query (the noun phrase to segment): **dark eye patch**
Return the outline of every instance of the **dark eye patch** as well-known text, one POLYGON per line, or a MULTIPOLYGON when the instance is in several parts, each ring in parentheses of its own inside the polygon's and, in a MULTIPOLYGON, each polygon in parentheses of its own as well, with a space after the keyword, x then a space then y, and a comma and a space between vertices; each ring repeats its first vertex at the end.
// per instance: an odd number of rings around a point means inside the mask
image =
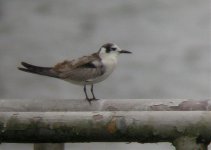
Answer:
POLYGON ((118 48, 112 47, 111 50, 114 51, 118 48))

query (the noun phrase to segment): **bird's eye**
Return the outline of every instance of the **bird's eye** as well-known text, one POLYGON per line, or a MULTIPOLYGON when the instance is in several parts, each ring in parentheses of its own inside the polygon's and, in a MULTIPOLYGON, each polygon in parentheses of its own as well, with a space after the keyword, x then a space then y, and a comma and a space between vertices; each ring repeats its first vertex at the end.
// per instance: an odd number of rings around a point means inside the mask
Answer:
POLYGON ((116 51, 117 48, 113 47, 111 49, 112 51, 116 51))

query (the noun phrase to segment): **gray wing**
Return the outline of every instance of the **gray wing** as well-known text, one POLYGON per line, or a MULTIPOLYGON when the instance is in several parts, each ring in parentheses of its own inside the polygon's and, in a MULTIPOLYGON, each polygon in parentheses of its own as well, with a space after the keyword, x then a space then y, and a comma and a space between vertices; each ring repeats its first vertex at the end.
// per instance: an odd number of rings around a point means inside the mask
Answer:
POLYGON ((88 81, 100 76, 104 74, 105 72, 105 68, 101 62, 100 60, 96 60, 89 62, 77 67, 72 69, 68 71, 62 72, 59 74, 60 77, 64 79, 68 79, 78 81, 88 81))

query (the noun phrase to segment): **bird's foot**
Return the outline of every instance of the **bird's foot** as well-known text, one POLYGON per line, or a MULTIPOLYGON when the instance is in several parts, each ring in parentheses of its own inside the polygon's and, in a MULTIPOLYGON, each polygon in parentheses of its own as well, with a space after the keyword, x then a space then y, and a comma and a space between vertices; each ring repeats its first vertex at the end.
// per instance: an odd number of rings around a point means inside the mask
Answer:
POLYGON ((100 100, 94 97, 90 100, 93 101, 95 101, 100 100))
POLYGON ((92 101, 95 101, 100 100, 94 97, 92 98, 87 98, 85 99, 89 102, 90 106, 92 101))
POLYGON ((92 99, 87 97, 86 96, 86 100, 89 102, 90 106, 91 104, 92 99))

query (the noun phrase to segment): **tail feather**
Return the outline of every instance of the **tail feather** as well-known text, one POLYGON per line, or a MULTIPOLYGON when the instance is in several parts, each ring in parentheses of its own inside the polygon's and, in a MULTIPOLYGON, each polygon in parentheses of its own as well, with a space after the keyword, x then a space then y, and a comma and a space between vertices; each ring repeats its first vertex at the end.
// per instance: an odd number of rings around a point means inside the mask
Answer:
POLYGON ((58 77, 55 72, 52 71, 52 67, 42 67, 29 64, 25 62, 21 62, 21 63, 23 67, 18 67, 19 70, 26 72, 37 74, 47 76, 58 78, 58 77))

